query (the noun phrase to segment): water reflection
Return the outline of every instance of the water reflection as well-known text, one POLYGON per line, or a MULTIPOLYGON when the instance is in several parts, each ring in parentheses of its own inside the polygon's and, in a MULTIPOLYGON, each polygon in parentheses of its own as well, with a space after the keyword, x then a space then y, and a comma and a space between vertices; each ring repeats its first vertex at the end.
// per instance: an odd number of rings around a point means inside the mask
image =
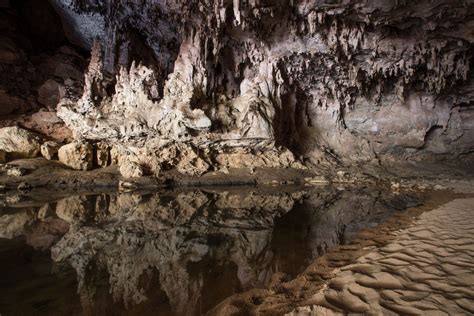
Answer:
MULTIPOLYGON (((368 190, 356 191, 298 188, 275 189, 240 188, 225 190, 209 190, 167 191, 151 193, 124 193, 77 195, 55 198, 48 194, 53 201, 44 201, 45 193, 15 197, 7 197, 0 213, 0 238, 23 239, 33 248, 50 251, 51 260, 64 271, 72 266, 77 282, 70 291, 77 291, 80 308, 84 314, 141 314, 148 312, 163 314, 190 315, 202 314, 233 294, 255 287, 267 287, 275 275, 289 279, 299 273, 315 258, 334 245, 347 242, 359 229, 380 223, 393 212, 404 208, 415 200, 407 196, 368 190)), ((45 282, 37 282, 38 289, 58 286, 45 282)), ((8 312, 10 302, 4 302, 1 307, 8 312)), ((52 312, 58 302, 53 300, 50 307, 52 312)), ((8 290, 1 285, 0 294, 8 290)))

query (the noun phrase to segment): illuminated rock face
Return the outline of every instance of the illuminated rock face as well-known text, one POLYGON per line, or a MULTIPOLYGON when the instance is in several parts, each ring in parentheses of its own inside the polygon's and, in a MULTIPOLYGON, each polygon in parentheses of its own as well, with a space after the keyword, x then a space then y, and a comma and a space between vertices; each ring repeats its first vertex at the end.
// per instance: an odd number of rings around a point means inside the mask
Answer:
POLYGON ((253 147, 275 143, 317 162, 332 157, 341 162, 366 161, 388 157, 420 159, 457 156, 471 152, 474 147, 473 115, 474 79, 472 68, 473 40, 471 15, 474 10, 474 3, 454 1, 307 1, 303 0, 255 1, 144 1, 50 0, 60 15, 70 40, 93 51, 92 62, 86 75, 84 95, 78 102, 63 98, 58 114, 79 137, 127 141, 139 138, 156 137, 174 142, 189 142, 198 147, 219 146, 253 147))
POLYGON ((155 175, 171 167, 192 175, 238 167, 254 169, 260 167, 284 168, 301 166, 300 162, 332 170, 334 164, 354 165, 360 162, 415 160, 471 159, 474 148, 474 95, 472 14, 474 10, 472 1, 439 0, 403 1, 262 0, 258 1, 202 0, 184 1, 27 0, 19 2, 5 1, 0 10, 0 114, 2 126, 21 125, 61 143, 74 140, 100 142, 118 154, 115 160, 137 165, 155 175))

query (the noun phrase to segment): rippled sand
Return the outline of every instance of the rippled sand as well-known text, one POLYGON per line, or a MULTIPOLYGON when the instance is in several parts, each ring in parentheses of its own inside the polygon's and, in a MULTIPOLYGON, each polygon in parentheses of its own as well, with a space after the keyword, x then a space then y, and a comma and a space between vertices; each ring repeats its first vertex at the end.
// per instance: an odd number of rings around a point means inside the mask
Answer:
POLYGON ((399 231, 395 240, 382 248, 376 249, 361 257, 353 264, 338 269, 335 276, 321 291, 306 302, 306 306, 295 309, 290 315, 336 315, 350 313, 361 313, 367 315, 474 315, 474 198, 454 200, 430 212, 422 214, 412 227, 399 231))

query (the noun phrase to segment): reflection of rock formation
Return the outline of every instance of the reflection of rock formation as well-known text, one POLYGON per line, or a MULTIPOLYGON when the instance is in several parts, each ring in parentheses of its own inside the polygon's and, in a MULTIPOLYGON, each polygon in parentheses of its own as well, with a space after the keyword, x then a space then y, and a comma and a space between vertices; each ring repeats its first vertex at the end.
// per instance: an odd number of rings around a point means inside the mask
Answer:
MULTIPOLYGON (((406 199, 402 197, 387 196, 378 192, 322 191, 300 191, 288 193, 265 192, 243 189, 239 191, 217 192, 208 191, 164 192, 149 194, 110 194, 71 196, 45 205, 37 215, 30 210, 31 216, 23 230, 28 242, 41 248, 54 244, 51 250, 54 261, 70 265, 77 271, 78 287, 85 313, 106 311, 112 306, 118 309, 122 302, 128 310, 138 312, 148 308, 168 309, 176 314, 191 315, 208 310, 230 295, 250 288, 267 286, 276 272, 293 276, 329 247, 345 241, 358 229, 380 222, 394 210, 400 208, 406 199), (59 236, 69 225, 69 231, 56 242, 58 238, 41 237, 42 230, 51 236, 59 236)), ((7 231, 13 215, 2 215, 0 223, 6 223, 2 231, 7 231)), ((18 220, 23 219, 23 212, 16 212, 18 220)), ((35 205, 35 201, 23 202, 28 205, 35 205)), ((21 234, 21 230, 17 229, 15 235, 21 234)))
POLYGON ((365 228, 374 226, 384 221, 395 211, 401 210, 414 203, 415 199, 405 195, 388 195, 382 192, 369 190, 356 192, 350 191, 333 191, 309 195, 290 212, 275 221, 274 237, 272 241, 278 264, 285 265, 278 268, 294 275, 299 273, 317 257, 323 255, 331 248, 340 244, 345 244, 351 240, 357 232, 365 228))
POLYGON ((215 266, 237 266, 237 274, 232 276, 241 289, 264 285, 267 281, 272 255, 270 246, 274 217, 291 210, 295 199, 302 197, 300 193, 267 195, 226 193, 220 194, 198 191, 173 195, 148 195, 124 194, 112 196, 77 196, 64 199, 57 203, 57 215, 71 223, 71 230, 51 249, 54 261, 70 263, 77 270, 80 290, 84 302, 94 302, 95 287, 87 282, 97 270, 105 270, 109 276, 111 293, 115 301, 123 301, 127 307, 147 301, 148 296, 142 285, 143 280, 153 276, 153 271, 157 271, 159 283, 165 292, 174 311, 178 314, 186 315, 196 313, 195 308, 201 303, 206 271, 188 272, 189 265, 210 261, 215 266), (94 225, 83 224, 94 218, 94 225))

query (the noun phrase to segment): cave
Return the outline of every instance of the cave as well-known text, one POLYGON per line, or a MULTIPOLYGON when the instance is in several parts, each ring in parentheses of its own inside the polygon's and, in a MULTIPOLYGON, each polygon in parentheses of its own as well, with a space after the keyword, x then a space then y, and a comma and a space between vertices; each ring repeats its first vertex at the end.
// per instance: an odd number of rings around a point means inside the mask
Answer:
POLYGON ((402 314, 474 314, 474 287, 461 279, 474 279, 473 241, 469 234, 474 217, 474 2, 453 0, 314 0, 0 0, 0 260, 3 273, 13 272, 0 287, 0 294, 10 299, 0 302, 0 314, 105 314, 138 315, 160 311, 164 315, 326 315, 352 313, 393 315, 402 314), (25 294, 45 290, 45 294, 26 299, 25 294))

